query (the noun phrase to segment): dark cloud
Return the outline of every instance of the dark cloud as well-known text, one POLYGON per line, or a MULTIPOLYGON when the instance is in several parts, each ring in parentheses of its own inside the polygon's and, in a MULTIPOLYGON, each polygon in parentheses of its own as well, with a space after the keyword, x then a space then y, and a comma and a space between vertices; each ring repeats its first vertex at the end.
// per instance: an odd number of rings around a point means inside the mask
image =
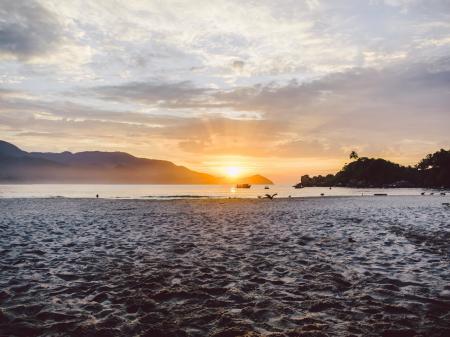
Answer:
POLYGON ((195 104, 195 102, 199 103, 204 97, 208 90, 203 88, 196 88, 191 82, 187 81, 172 83, 168 83, 154 81, 150 82, 133 82, 117 85, 112 85, 95 87, 83 93, 92 93, 99 98, 116 101, 125 101, 138 102, 152 105, 171 106, 179 106, 181 107, 195 104))
POLYGON ((356 144, 367 147, 371 143, 381 143, 388 147, 419 135, 432 142, 448 138, 450 96, 448 90, 450 86, 450 58, 444 58, 427 63, 402 64, 380 69, 356 69, 334 74, 309 82, 300 83, 294 80, 286 84, 275 83, 228 89, 209 89, 196 87, 190 82, 167 83, 161 82, 140 83, 134 82, 121 85, 97 87, 92 90, 97 97, 110 100, 142 103, 162 109, 184 109, 191 110, 207 108, 208 116, 203 119, 174 117, 170 122, 162 121, 163 128, 159 132, 165 137, 173 139, 181 135, 179 147, 188 152, 209 153, 275 153, 279 156, 296 156, 303 157, 331 155, 356 144), (261 116, 260 120, 239 120, 218 117, 220 111, 256 112, 261 116), (259 144, 252 139, 258 139, 265 149, 258 150, 259 144), (322 139, 323 143, 311 141, 313 139, 322 139), (253 150, 247 152, 243 147, 253 150))
POLYGON ((126 83, 122 85, 97 87, 91 90, 96 96, 104 99, 143 103, 163 108, 190 109, 200 108, 217 109, 225 108, 243 112, 259 112, 267 119, 297 121, 315 116, 323 119, 324 123, 346 118, 365 120, 370 127, 371 123, 380 124, 388 118, 390 123, 396 125, 405 118, 413 118, 418 121, 431 115, 448 115, 447 108, 450 104, 448 89, 450 85, 450 59, 441 59, 428 64, 399 65, 381 69, 355 69, 345 72, 333 74, 311 82, 299 83, 294 80, 286 84, 273 83, 248 87, 239 87, 228 90, 222 89, 210 89, 195 87, 191 82, 168 83, 159 82, 141 83, 126 83))
POLYGON ((53 14, 36 2, 29 0, 0 0, 0 54, 16 57, 25 60, 37 55, 43 55, 50 51, 60 39, 60 32, 61 28, 56 18, 53 14))
POLYGON ((329 143, 339 141, 346 145, 379 142, 387 144, 417 137, 434 141, 448 137, 450 94, 450 59, 442 59, 428 64, 399 65, 381 69, 357 69, 332 75, 307 83, 298 83, 294 81, 285 85, 273 84, 261 86, 238 88, 214 93, 214 99, 222 105, 238 111, 259 111, 265 119, 282 121, 297 128, 297 137, 311 139, 318 138, 327 139, 329 143))
POLYGON ((152 115, 130 111, 111 111, 64 101, 48 102, 22 97, 21 93, 16 93, 7 89, 0 90, 0 123, 19 132, 58 132, 65 129, 68 133, 103 137, 109 135, 127 138, 175 141, 180 150, 191 153, 289 157, 305 158, 310 157, 340 157, 349 148, 371 149, 371 144, 379 144, 378 152, 388 149, 395 151, 418 146, 426 146, 449 141, 448 135, 450 96, 450 59, 442 59, 427 64, 399 65, 383 69, 357 69, 332 75, 307 83, 290 82, 284 85, 274 83, 226 90, 199 88, 189 82, 167 83, 154 81, 147 83, 132 82, 121 85, 96 87, 82 94, 93 93, 94 97, 109 100, 141 103, 167 111, 174 108, 192 110, 208 107, 207 112, 199 117, 173 116, 161 114, 152 115), (219 107, 232 111, 259 113, 259 119, 239 119, 227 117, 219 107))
POLYGON ((400 114, 416 111, 418 106, 428 106, 428 110, 446 112, 450 98, 446 94, 450 85, 450 59, 442 59, 437 62, 428 64, 401 65, 378 70, 374 69, 356 69, 345 72, 330 75, 315 81, 300 84, 296 81, 292 81, 286 85, 271 84, 264 86, 260 85, 248 88, 237 88, 229 91, 217 92, 213 98, 225 105, 241 111, 258 111, 263 112, 267 115, 282 117, 293 117, 300 114, 314 114, 321 113, 334 115, 347 112, 358 113, 367 115, 367 109, 370 111, 382 104, 384 112, 400 114))
POLYGON ((372 126, 397 126, 406 119, 414 118, 420 125, 420 120, 432 116, 448 116, 447 108, 450 104, 448 89, 450 85, 450 59, 446 58, 426 64, 398 65, 382 69, 355 69, 345 72, 332 74, 311 82, 299 83, 295 80, 285 84, 273 83, 248 87, 238 87, 230 89, 209 89, 196 87, 190 82, 167 83, 161 82, 139 83, 135 82, 114 86, 104 86, 91 89, 95 95, 103 99, 142 103, 162 108, 177 109, 191 109, 206 108, 212 111, 220 111, 215 109, 225 109, 243 112, 256 112, 261 114, 267 119, 303 123, 312 118, 322 119, 324 124, 337 122, 337 125, 342 124, 343 119, 353 119, 358 126, 372 128, 372 126))

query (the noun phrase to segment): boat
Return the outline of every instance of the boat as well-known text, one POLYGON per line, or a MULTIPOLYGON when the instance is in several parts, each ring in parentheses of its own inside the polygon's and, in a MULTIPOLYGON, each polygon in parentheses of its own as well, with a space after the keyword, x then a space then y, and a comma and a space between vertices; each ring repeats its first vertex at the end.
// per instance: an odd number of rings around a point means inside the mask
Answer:
POLYGON ((251 188, 251 185, 249 184, 238 184, 237 183, 236 188, 251 188))
POLYGON ((265 186, 264 189, 271 189, 267 186, 265 186))

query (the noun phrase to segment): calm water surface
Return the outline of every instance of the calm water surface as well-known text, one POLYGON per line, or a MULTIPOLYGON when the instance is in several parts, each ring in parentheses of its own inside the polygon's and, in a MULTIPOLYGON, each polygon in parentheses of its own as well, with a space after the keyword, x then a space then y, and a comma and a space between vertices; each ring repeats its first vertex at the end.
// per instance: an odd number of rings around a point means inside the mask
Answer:
POLYGON ((336 187, 331 189, 319 187, 314 187, 299 189, 295 189, 289 185, 272 185, 267 189, 261 185, 255 185, 248 189, 238 189, 231 185, 118 185, 74 184, 21 184, 19 185, 0 185, 0 198, 39 198, 56 197, 79 198, 91 198, 96 196, 96 194, 103 198, 153 199, 198 198, 256 198, 259 196, 263 196, 267 193, 272 194, 277 193, 279 197, 312 197, 319 196, 323 193, 326 196, 348 196, 371 195, 378 193, 386 193, 390 195, 420 195, 423 191, 427 194, 432 193, 432 190, 428 190, 416 188, 381 189, 367 189, 336 187))

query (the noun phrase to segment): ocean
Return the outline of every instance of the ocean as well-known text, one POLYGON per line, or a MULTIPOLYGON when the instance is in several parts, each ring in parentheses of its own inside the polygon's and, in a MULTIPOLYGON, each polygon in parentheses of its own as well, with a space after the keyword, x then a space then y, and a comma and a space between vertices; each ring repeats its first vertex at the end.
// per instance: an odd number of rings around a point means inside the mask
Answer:
POLYGON ((73 198, 95 198, 97 194, 102 198, 115 199, 170 199, 193 198, 254 198, 263 197, 267 194, 273 194, 277 193, 277 197, 303 197, 336 196, 356 196, 381 194, 410 196, 419 195, 423 192, 439 194, 435 191, 415 188, 376 189, 368 188, 320 187, 312 187, 296 189, 289 185, 280 184, 267 186, 269 190, 262 185, 255 185, 248 189, 237 188, 233 185, 129 185, 107 184, 9 184, 0 186, 0 198, 54 198, 58 197, 73 198))

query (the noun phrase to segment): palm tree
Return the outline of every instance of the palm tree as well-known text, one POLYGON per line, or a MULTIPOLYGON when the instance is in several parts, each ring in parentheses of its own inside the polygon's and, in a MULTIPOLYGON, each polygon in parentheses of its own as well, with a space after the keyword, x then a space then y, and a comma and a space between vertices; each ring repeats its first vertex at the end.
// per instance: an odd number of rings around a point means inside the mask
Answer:
POLYGON ((356 161, 359 157, 356 151, 352 151, 349 156, 350 159, 355 159, 356 161))

